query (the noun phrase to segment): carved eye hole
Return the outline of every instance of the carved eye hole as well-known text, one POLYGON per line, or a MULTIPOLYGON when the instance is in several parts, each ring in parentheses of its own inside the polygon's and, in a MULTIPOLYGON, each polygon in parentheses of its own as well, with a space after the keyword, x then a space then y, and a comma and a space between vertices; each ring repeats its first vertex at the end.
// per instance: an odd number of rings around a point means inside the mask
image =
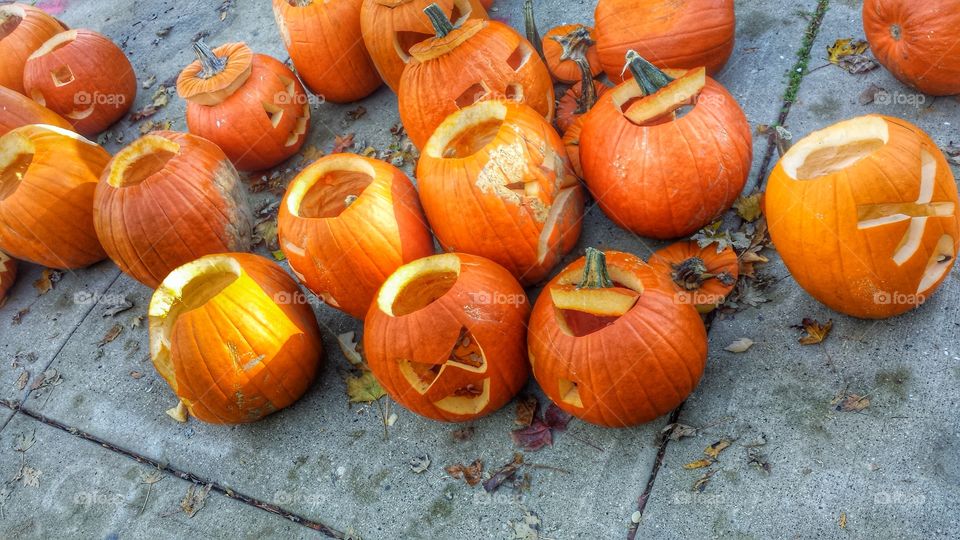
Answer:
POLYGON ((559 379, 559 386, 560 394, 562 402, 578 407, 583 407, 583 403, 579 391, 579 387, 577 383, 573 381, 565 379, 559 379))
POLYGON ((521 41, 516 48, 507 59, 507 63, 515 72, 520 70, 530 58, 532 53, 532 48, 528 46, 526 42, 521 41))
POLYGON ((302 114, 298 117, 293 131, 289 134, 285 143, 285 146, 293 146, 306 131, 307 127, 307 123, 310 117, 309 109, 309 105, 304 105, 302 109, 302 114))
POLYGON ((74 81, 75 77, 70 67, 66 65, 63 65, 50 72, 54 84, 58 87, 64 86, 74 81))
POLYGON ((489 95, 489 90, 481 81, 472 85, 466 89, 456 98, 455 103, 458 108, 464 108, 483 99, 489 95))
POLYGON ((480 384, 469 384, 455 390, 448 396, 433 403, 436 407, 447 412, 455 414, 476 414, 483 410, 490 401, 490 379, 486 378, 480 384))
POLYGON ((278 106, 271 103, 262 102, 262 106, 272 125, 275 129, 278 126, 283 116, 284 112, 282 108, 278 106))

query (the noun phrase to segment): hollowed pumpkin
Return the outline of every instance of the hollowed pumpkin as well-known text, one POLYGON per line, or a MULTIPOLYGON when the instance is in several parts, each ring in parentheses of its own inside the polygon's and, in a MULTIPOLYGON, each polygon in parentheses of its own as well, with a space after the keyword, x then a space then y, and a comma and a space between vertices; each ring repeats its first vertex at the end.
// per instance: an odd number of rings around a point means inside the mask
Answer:
POLYGON ((0 251, 0 308, 6 303, 7 293, 11 288, 16 280, 17 272, 17 261, 0 251))
POLYGON ((150 352, 155 367, 192 416, 206 422, 224 424, 252 422, 292 404, 305 392, 314 378, 323 353, 319 330, 312 308, 304 301, 296 284, 277 264, 256 255, 230 253, 205 256, 174 270, 154 293, 149 308, 150 352))
POLYGON ((700 313, 708 313, 723 303, 726 297, 735 288, 739 272, 739 262, 736 252, 729 246, 719 251, 715 246, 700 247, 696 241, 680 241, 658 250, 650 257, 649 264, 656 271, 667 277, 675 286, 676 291, 675 298, 677 302, 694 305, 700 313))
POLYGON ((916 308, 932 295, 954 265, 960 238, 957 189, 951 169, 938 147, 925 133, 905 120, 870 114, 845 121, 813 133, 796 143, 783 157, 771 173, 765 197, 766 213, 772 239, 793 277, 811 295, 836 311, 863 318, 886 318, 916 308))
POLYGON ((309 126, 310 112, 309 100, 299 80, 285 65, 270 56, 253 53, 245 43, 229 43, 212 50, 200 40, 193 45, 198 59, 184 69, 177 79, 177 91, 187 102, 186 117, 189 131, 213 142, 221 148, 239 170, 256 171, 273 167, 296 153, 304 143, 309 126))
POLYGON ((293 270, 305 285, 330 305, 360 319, 364 317, 381 285, 399 266, 434 253, 434 246, 413 185, 403 172, 385 162, 352 154, 334 154, 315 161, 292 181, 281 203, 278 220, 280 244, 293 270))
POLYGON ((28 125, 13 130, 0 137, 0 249, 17 259, 26 260, 52 268, 67 269, 84 267, 107 257, 97 238, 93 223, 93 199, 98 179, 110 159, 110 155, 98 145, 73 132, 52 126, 28 125))
POLYGON ((13 3, 0 6, 0 58, 4 59, 0 65, 0 85, 16 92, 24 94, 24 67, 28 57, 48 39, 67 29, 62 23, 39 8, 24 3, 13 3))
POLYGON ((539 296, 531 317, 528 337, 529 357, 535 378, 548 397, 564 410, 577 417, 595 424, 612 427, 625 427, 652 420, 676 408, 696 388, 704 369, 707 353, 706 330, 693 305, 676 302, 671 283, 635 256, 615 251, 603 252, 588 248, 586 257, 575 261, 552 280, 539 296))
POLYGON ((0 86, 0 137, 11 130, 25 125, 36 124, 47 124, 73 131, 73 126, 59 115, 34 101, 11 89, 0 86))
POLYGON ((487 259, 464 254, 448 253, 420 259, 401 267, 385 281, 365 319, 364 350, 371 370, 392 398, 417 414, 442 421, 465 421, 491 413, 506 404, 525 384, 529 371, 525 353, 525 325, 530 312, 524 290, 505 269, 487 259))
POLYGON ((440 125, 421 154, 417 170, 421 199, 427 217, 441 245, 447 250, 480 255, 501 264, 523 283, 530 284, 543 279, 554 265, 574 246, 580 233, 584 201, 579 183, 572 173, 561 141, 551 126, 533 110, 522 104, 484 100, 456 112, 440 125))
POLYGON ((156 288, 172 270, 204 255, 249 250, 252 232, 252 213, 237 172, 221 150, 211 142, 193 135, 168 131, 155 131, 137 140, 119 152, 108 164, 97 187, 94 203, 94 222, 100 241, 108 254, 123 271, 150 288, 156 288))

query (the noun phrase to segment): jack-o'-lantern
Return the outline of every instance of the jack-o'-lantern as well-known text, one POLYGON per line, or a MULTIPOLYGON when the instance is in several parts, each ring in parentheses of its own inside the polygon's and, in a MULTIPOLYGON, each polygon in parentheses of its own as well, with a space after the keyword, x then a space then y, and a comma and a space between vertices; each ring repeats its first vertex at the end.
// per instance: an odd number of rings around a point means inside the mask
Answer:
POLYGON ((0 5, 0 58, 4 59, 0 65, 0 85, 24 95, 23 78, 24 67, 28 57, 48 39, 67 29, 62 23, 39 8, 28 4, 20 3, 0 5))
POLYGON ((708 313, 724 302, 725 298, 735 288, 739 272, 739 260, 735 251, 729 246, 719 250, 713 244, 702 248, 696 241, 680 241, 657 250, 649 259, 650 266, 668 278, 676 287, 676 301, 694 305, 700 313, 708 313))
POLYGON ((47 124, 73 131, 73 126, 56 113, 19 93, 7 88, 0 86, 0 137, 11 130, 25 125, 36 124, 47 124))
POLYGON ((8 256, 0 250, 0 308, 6 301, 7 293, 13 285, 16 279, 17 273, 17 261, 8 256))

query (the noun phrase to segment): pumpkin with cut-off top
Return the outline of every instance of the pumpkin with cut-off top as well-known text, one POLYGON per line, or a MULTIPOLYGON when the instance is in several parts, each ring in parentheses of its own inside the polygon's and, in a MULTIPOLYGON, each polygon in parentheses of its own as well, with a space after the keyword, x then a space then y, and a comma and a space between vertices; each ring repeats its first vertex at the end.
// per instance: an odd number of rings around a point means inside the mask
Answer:
POLYGON ((25 65, 28 57, 42 45, 46 40, 67 29, 61 22, 38 7, 23 3, 13 3, 0 6, 0 66, 0 85, 21 94, 25 93, 23 82, 25 65))

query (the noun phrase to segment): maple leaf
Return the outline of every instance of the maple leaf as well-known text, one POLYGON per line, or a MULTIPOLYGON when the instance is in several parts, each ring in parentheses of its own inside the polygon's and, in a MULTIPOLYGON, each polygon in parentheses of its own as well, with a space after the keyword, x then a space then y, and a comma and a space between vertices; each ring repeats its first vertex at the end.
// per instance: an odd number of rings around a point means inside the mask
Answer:
POLYGON ((834 44, 827 47, 828 56, 827 59, 830 63, 839 64, 843 58, 854 55, 861 55, 865 53, 869 47, 868 42, 861 40, 853 40, 853 38, 836 39, 834 44))
POLYGON ((371 371, 363 370, 359 376, 355 375, 347 375, 346 379, 347 393, 350 403, 370 403, 378 400, 384 396, 385 392, 371 371))
POLYGON ((528 451, 536 451, 546 446, 552 445, 552 435, 550 427, 545 423, 541 419, 537 418, 527 427, 511 431, 511 437, 516 445, 528 451))
POLYGON ((572 415, 561 409, 553 403, 550 404, 544 414, 544 423, 553 430, 562 431, 566 430, 567 425, 572 418, 572 415))
POLYGON ((470 486, 474 486, 481 481, 483 469, 483 461, 478 458, 474 462, 467 466, 459 463, 445 467, 445 471, 452 477, 458 479, 462 479, 470 486))
POLYGON ((758 219, 762 214, 761 204, 762 196, 762 192, 756 192, 745 197, 740 197, 734 202, 733 206, 739 216, 748 222, 752 222, 758 219))
POLYGON ((797 340, 803 345, 809 345, 818 344, 824 341, 832 329, 834 320, 830 319, 824 324, 819 323, 816 319, 804 318, 801 324, 792 327, 803 330, 804 334, 797 340))

